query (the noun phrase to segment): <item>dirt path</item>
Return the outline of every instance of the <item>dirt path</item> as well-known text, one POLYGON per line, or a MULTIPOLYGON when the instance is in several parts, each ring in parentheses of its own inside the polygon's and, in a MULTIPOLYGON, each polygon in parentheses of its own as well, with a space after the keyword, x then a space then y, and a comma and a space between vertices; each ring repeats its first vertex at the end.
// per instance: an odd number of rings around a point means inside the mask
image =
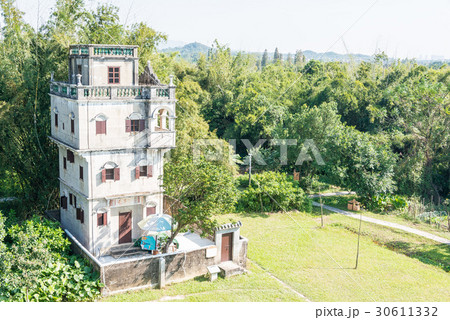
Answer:
MULTIPOLYGON (((434 235, 430 233, 412 228, 399 224, 385 221, 369 217, 362 216, 361 218, 363 222, 364 221, 384 226, 400 230, 427 238, 437 242, 445 244, 450 245, 450 240, 434 235)), ((323 205, 323 208, 333 212, 342 214, 355 219, 360 219, 360 215, 326 205, 323 205)), ((320 203, 314 201, 311 203, 315 206, 320 207, 320 203)), ((332 195, 339 195, 337 194, 329 194, 332 195)))

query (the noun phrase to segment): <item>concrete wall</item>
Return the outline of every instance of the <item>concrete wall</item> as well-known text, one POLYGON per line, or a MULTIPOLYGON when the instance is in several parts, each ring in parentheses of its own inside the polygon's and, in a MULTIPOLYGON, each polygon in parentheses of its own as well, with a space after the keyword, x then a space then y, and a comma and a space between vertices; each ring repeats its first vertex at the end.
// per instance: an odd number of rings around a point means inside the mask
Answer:
MULTIPOLYGON (((102 276, 104 278, 107 289, 104 293, 106 294, 121 290, 150 286, 157 287, 159 280, 159 258, 163 257, 165 261, 165 274, 166 284, 174 283, 184 281, 207 274, 207 266, 216 264, 214 257, 210 258, 206 258, 206 247, 199 250, 154 256, 150 256, 139 260, 113 264, 104 266, 102 276)), ((246 267, 246 254, 248 241, 242 238, 239 255, 245 257, 245 259, 236 262, 242 267, 246 267)))

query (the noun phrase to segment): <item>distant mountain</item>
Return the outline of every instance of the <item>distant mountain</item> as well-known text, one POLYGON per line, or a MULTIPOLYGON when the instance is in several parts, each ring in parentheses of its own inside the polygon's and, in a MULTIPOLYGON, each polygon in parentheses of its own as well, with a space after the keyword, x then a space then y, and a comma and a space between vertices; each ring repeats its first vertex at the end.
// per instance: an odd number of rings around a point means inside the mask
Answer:
POLYGON ((168 53, 175 52, 179 52, 179 56, 184 59, 193 62, 197 61, 201 53, 202 54, 207 55, 207 54, 210 49, 211 48, 203 44, 196 42, 192 43, 190 43, 185 45, 181 47, 177 47, 167 48, 159 51, 168 53))
MULTIPOLYGON (((318 53, 310 50, 305 50, 303 53, 307 60, 318 60, 327 62, 329 61, 352 62, 371 61, 373 57, 369 55, 359 54, 341 54, 333 52, 318 53)), ((188 61, 196 62, 201 54, 207 55, 211 48, 203 44, 196 42, 181 46, 166 48, 159 51, 169 53, 174 52, 178 52, 180 57, 188 61)), ((449 59, 445 60, 418 60, 418 64, 431 65, 435 64, 438 66, 443 63, 449 63, 449 59)), ((258 57, 262 57, 263 52, 247 52, 248 54, 252 54, 258 57)), ((285 61, 288 53, 282 53, 283 57, 285 61)), ((273 52, 269 52, 269 57, 273 58, 273 52)), ((239 51, 232 51, 232 54, 237 54, 239 51)), ((295 54, 296 53, 291 53, 293 59, 295 54)), ((395 59, 389 58, 393 61, 395 59)))

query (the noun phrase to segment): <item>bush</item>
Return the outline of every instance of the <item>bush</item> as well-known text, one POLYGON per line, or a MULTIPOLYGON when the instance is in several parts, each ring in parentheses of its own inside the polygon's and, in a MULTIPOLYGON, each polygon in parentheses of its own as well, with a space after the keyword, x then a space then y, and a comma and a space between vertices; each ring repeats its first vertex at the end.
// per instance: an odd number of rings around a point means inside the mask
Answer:
POLYGON ((97 276, 84 260, 69 254, 70 243, 64 236, 63 231, 59 228, 58 224, 36 216, 20 225, 16 224, 5 230, 4 225, 4 219, 0 212, 0 271, 0 301, 82 301, 93 300, 100 295, 101 284, 97 276))
POLYGON ((407 201, 404 197, 397 195, 377 195, 373 196, 367 200, 363 200, 366 208, 373 211, 381 211, 386 212, 406 208, 408 205, 407 201))
POLYGON ((265 172, 252 175, 252 181, 251 185, 242 191, 238 203, 238 210, 248 212, 270 212, 286 210, 299 210, 309 212, 312 210, 311 202, 296 181, 282 173, 270 172, 265 172))

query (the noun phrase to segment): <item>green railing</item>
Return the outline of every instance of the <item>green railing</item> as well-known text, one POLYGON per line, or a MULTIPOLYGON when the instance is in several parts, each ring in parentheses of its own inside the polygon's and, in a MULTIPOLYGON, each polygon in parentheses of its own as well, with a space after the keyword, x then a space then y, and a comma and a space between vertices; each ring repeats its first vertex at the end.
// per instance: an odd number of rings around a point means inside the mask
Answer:
POLYGON ((133 49, 129 48, 116 48, 98 47, 94 47, 94 55, 107 55, 126 56, 132 56, 133 54, 133 49))
POLYGON ((163 88, 157 88, 156 91, 156 96, 159 97, 169 97, 169 89, 163 88))

